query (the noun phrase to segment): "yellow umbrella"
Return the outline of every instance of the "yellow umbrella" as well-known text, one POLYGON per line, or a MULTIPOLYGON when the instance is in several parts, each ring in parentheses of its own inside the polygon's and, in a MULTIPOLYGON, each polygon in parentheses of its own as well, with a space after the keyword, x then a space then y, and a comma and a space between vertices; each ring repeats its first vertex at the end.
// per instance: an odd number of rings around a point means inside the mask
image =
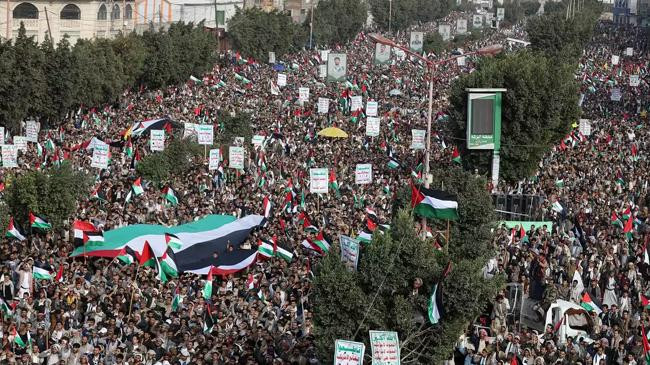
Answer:
POLYGON ((346 138, 348 137, 347 133, 340 129, 335 127, 329 127, 324 129, 317 133, 320 136, 338 138, 346 138))

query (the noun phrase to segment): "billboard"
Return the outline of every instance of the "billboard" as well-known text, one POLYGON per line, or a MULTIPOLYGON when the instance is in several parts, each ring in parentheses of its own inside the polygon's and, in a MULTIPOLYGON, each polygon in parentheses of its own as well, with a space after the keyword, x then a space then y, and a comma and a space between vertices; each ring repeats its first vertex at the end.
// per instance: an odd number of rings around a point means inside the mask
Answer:
POLYGON ((501 93, 507 91, 504 89, 467 89, 468 93, 467 118, 467 149, 473 149, 494 150, 498 151, 500 149, 501 115, 501 103, 502 97, 501 93))

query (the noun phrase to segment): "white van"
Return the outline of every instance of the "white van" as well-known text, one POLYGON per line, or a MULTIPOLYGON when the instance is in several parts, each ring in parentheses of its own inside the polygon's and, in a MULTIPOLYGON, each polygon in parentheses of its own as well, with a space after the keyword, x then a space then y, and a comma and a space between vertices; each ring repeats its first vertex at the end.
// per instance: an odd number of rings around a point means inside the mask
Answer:
MULTIPOLYGON (((565 343, 567 335, 573 338, 578 338, 583 337, 588 344, 592 342, 589 333, 593 326, 593 322, 589 313, 582 307, 574 303, 563 300, 556 300, 549 308, 546 314, 545 324, 545 328, 550 325, 553 328, 559 325, 558 332, 560 343, 565 343)), ((539 339, 543 336, 542 332, 539 339)))

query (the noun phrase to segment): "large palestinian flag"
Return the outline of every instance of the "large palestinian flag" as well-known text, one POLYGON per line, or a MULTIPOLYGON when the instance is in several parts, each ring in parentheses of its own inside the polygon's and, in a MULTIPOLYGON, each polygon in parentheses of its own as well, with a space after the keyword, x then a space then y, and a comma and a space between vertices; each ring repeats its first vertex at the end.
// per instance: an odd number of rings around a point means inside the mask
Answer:
MULTIPOLYGON (((190 272, 200 274, 207 274, 210 266, 216 267, 214 274, 223 275, 236 272, 245 268, 254 263, 257 255, 257 249, 244 250, 238 249, 239 245, 248 238, 251 231, 261 226, 266 222, 262 215, 250 215, 240 219, 230 215, 209 215, 197 221, 173 227, 167 227, 156 225, 137 224, 104 232, 104 242, 100 244, 89 245, 85 248, 79 247, 74 250, 70 257, 81 256, 114 257, 124 254, 123 248, 128 247, 135 252, 142 254, 145 242, 148 242, 156 258, 162 258, 166 253, 168 258, 173 254, 172 259, 175 263, 177 272, 190 272), (168 245, 171 236, 179 241, 183 245, 168 245), (228 243, 234 246, 235 250, 227 252, 228 243), (213 256, 215 252, 219 254, 217 258, 213 256), (172 250, 167 251, 168 247, 172 250)), ((164 266, 163 262, 171 263, 163 259, 160 265, 164 266)))
POLYGON ((143 135, 148 136, 148 130, 155 130, 170 129, 174 127, 174 123, 168 118, 159 118, 161 119, 156 119, 139 122, 134 123, 130 129, 130 134, 134 136, 138 136, 143 135))
POLYGON ((458 205, 456 196, 443 191, 430 189, 423 187, 416 187, 415 185, 411 185, 412 189, 412 194, 411 201, 414 212, 423 217, 430 218, 434 218, 452 220, 458 219, 458 205))

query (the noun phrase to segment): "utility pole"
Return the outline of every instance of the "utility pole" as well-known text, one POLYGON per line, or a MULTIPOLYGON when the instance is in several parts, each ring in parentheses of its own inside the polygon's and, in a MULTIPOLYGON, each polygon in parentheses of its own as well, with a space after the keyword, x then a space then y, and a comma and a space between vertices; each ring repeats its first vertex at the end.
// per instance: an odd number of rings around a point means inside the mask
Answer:
POLYGON ((389 29, 389 34, 393 34, 391 32, 392 12, 392 0, 389 0, 389 17, 388 21, 389 29))
POLYGON ((50 41, 54 42, 53 39, 50 25, 48 13, 47 7, 44 7, 46 19, 46 21, 48 29, 48 35, 50 39, 50 41))
POLYGON ((11 4, 10 0, 7 0, 6 3, 6 39, 9 40, 11 35, 10 33, 11 29, 11 23, 10 12, 11 4))
POLYGON ((124 34, 126 31, 126 21, 127 23, 126 14, 126 0, 122 0, 122 23, 123 25, 122 28, 124 34))
POLYGON ((162 25, 163 7, 164 1, 164 0, 162 0, 160 1, 159 10, 159 23, 161 27, 162 25))
POLYGON ((313 49, 313 27, 314 9, 313 4, 314 0, 310 0, 311 5, 310 18, 311 16, 310 23, 310 35, 309 39, 310 45, 310 49, 313 49))
POLYGON ((217 0, 214 0, 214 4, 215 20, 215 34, 218 34, 219 23, 218 22, 218 10, 217 5, 218 7, 217 0))

